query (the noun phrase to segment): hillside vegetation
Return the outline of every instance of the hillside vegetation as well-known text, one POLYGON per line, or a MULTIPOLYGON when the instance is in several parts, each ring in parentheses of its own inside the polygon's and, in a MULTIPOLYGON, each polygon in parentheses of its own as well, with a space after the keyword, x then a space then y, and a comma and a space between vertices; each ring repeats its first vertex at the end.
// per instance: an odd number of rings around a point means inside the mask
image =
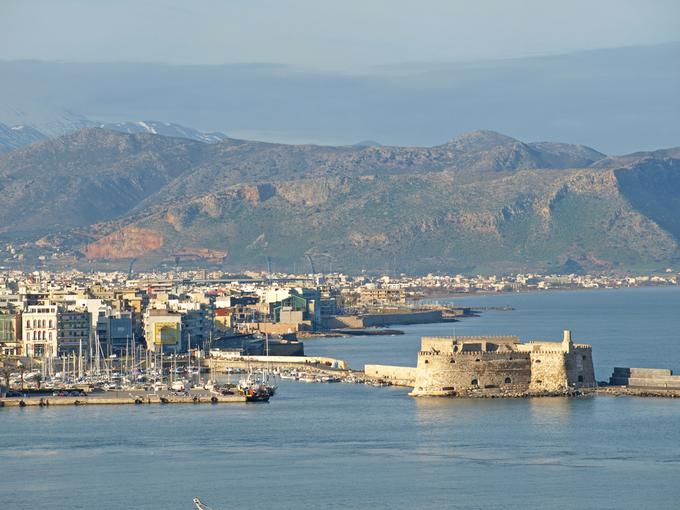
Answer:
POLYGON ((94 260, 139 258, 151 264, 177 256, 222 263, 229 267, 260 267, 269 256, 279 268, 301 267, 308 253, 323 267, 348 270, 449 271, 499 271, 665 267, 680 257, 680 162, 677 149, 610 158, 585 146, 545 142, 525 143, 491 131, 473 131, 436 147, 328 146, 274 144, 228 139, 212 144, 148 134, 127 134, 91 128, 12 151, 0 158, 0 234, 4 239, 35 243, 40 250, 72 253, 94 260))

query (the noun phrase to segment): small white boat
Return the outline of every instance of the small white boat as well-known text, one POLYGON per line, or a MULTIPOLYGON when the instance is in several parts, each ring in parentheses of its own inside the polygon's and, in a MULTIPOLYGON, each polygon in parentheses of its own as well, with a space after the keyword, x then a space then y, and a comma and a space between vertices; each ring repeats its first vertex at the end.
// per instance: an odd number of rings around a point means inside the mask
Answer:
POLYGON ((171 390, 176 391, 186 391, 187 388, 188 390, 188 386, 186 382, 182 380, 172 382, 170 388, 171 390))
POLYGON ((158 382, 154 384, 153 387, 154 392, 163 391, 167 391, 168 387, 167 385, 159 382, 158 382))
POLYGON ((193 502, 197 510, 213 510, 212 508, 206 505, 197 497, 193 499, 193 502))
POLYGON ((341 379, 339 377, 331 376, 324 376, 321 378, 321 382, 328 383, 336 383, 341 382, 341 379))

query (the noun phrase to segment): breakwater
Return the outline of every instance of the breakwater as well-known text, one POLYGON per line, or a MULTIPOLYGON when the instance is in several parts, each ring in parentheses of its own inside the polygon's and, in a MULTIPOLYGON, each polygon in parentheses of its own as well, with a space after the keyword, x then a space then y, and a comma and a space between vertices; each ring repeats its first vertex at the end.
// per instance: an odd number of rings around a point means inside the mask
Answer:
POLYGON ((671 369, 648 368, 631 368, 615 367, 614 371, 610 379, 610 385, 624 385, 633 388, 637 388, 645 390, 657 390, 661 389, 670 390, 676 390, 680 393, 680 375, 674 375, 671 369))

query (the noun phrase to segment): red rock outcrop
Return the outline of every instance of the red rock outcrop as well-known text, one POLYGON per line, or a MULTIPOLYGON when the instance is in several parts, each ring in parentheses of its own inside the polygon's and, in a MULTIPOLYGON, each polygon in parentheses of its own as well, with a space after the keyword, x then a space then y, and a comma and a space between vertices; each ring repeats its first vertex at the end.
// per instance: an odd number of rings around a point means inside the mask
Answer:
POLYGON ((127 227, 108 235, 84 247, 81 251, 87 259, 104 259, 109 260, 130 258, 145 255, 162 247, 164 241, 163 237, 159 234, 150 230, 136 227, 127 227))

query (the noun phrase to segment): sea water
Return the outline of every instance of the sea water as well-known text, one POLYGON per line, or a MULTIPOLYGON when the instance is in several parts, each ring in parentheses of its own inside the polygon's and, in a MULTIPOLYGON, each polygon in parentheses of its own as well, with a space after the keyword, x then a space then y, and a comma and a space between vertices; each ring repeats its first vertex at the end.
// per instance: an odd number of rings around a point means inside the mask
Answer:
MULTIPOLYGON (((680 400, 632 397, 502 399, 415 399, 407 396, 408 389, 344 384, 308 384, 283 380, 276 395, 269 404, 65 407, 0 409, 0 509, 122 509, 132 508, 191 509, 194 495, 216 509, 418 508, 678 508, 680 503, 680 400)), ((575 341, 592 343, 597 379, 606 379, 614 366, 654 366, 680 369, 680 288, 511 294, 455 299, 461 306, 513 307, 514 311, 493 311, 456 323, 405 327, 406 335, 315 340, 306 342, 307 353, 347 358, 357 369, 365 362, 414 365, 421 334, 477 334, 517 334, 523 339, 560 339, 562 329, 572 329, 575 341)))

